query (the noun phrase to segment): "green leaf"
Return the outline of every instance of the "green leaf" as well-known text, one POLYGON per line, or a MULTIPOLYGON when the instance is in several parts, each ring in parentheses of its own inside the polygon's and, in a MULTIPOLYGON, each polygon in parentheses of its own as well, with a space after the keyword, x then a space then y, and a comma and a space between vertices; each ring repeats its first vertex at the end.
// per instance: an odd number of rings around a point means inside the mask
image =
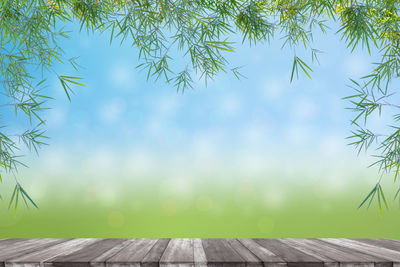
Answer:
POLYGON ((295 55, 293 62, 292 70, 291 75, 290 82, 292 82, 294 74, 295 69, 297 74, 297 58, 295 55))
POLYGON ((74 80, 79 80, 83 79, 79 77, 65 76, 60 76, 63 80, 77 85, 85 87, 85 85, 77 82, 74 80))
POLYGON ((15 205, 14 210, 14 214, 16 214, 18 206, 19 197, 20 191, 18 188, 16 192, 15 205))
POLYGON ((14 198, 16 194, 17 188, 17 184, 14 188, 14 190, 11 198, 9 204, 8 208, 9 210, 13 202, 14 198))
POLYGON ((28 198, 28 199, 31 203, 33 205, 38 209, 39 209, 37 205, 35 203, 26 192, 21 186, 20 188, 21 192, 24 196, 28 198))
POLYGON ((60 79, 61 84, 66 94, 69 101, 71 101, 71 96, 70 98, 69 90, 71 90, 67 84, 66 84, 64 80, 60 79))
POLYGON ((379 189, 381 193, 381 196, 386 208, 388 209, 388 205, 386 199, 381 185, 380 184, 379 189))
POLYGON ((312 69, 303 61, 299 58, 296 59, 299 61, 299 65, 303 71, 308 77, 310 80, 311 78, 311 77, 309 73, 308 72, 308 71, 312 71, 312 69))
MULTIPOLYGON (((377 185, 376 185, 361 203, 358 207, 358 209, 363 206, 366 202, 367 200, 371 198, 371 200, 373 199, 375 194, 377 190, 377 185)), ((369 208, 371 201, 368 206, 368 208, 369 208)))

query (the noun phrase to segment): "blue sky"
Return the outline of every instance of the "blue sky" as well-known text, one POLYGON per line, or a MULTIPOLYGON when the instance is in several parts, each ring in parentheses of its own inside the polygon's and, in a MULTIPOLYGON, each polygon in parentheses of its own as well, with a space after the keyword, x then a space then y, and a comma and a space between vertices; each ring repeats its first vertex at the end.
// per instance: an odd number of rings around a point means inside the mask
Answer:
MULTIPOLYGON (((362 181, 359 177, 366 173, 375 175, 376 170, 365 169, 373 160, 363 155, 357 156, 353 148, 347 146, 352 113, 344 108, 349 104, 341 99, 353 93, 347 86, 349 76, 356 79, 368 73, 372 67, 369 63, 377 59, 360 49, 351 53, 337 35, 316 35, 313 47, 325 52, 320 55, 320 65, 314 63, 311 81, 301 72, 299 79, 289 83, 294 51, 287 48, 281 49, 282 42, 277 38, 269 43, 253 46, 237 44, 237 52, 226 55, 233 66, 243 66, 242 73, 247 77, 238 81, 232 74, 220 74, 206 86, 201 82, 196 82, 194 88, 178 94, 172 85, 146 80, 146 73, 134 68, 138 65, 137 50, 125 42, 121 47, 118 41, 109 46, 109 36, 105 35, 79 33, 75 28, 71 39, 62 43, 68 57, 80 56, 79 63, 84 67, 79 75, 84 78, 85 87, 74 89, 75 93, 69 102, 56 78, 49 77, 50 83, 49 94, 56 99, 49 102, 50 110, 45 113, 50 146, 42 148, 39 156, 28 156, 29 169, 21 171, 21 177, 29 174, 32 178, 23 178, 33 193, 39 196, 46 191, 46 184, 55 181, 72 183, 78 186, 103 181, 103 190, 111 190, 110 175, 113 183, 127 180, 133 183, 143 183, 150 176, 158 176, 166 181, 164 187, 187 192, 196 179, 208 179, 210 183, 228 183, 232 173, 252 180, 279 174, 279 182, 270 178, 270 186, 281 189, 306 180, 311 183, 317 183, 324 187, 343 189, 348 183, 375 184, 375 177, 362 181)), ((69 67, 57 66, 59 73, 76 75, 69 67)), ((310 63, 310 56, 299 47, 296 52, 310 63)), ((381 127, 382 123, 376 116, 371 120, 372 126, 381 127)))

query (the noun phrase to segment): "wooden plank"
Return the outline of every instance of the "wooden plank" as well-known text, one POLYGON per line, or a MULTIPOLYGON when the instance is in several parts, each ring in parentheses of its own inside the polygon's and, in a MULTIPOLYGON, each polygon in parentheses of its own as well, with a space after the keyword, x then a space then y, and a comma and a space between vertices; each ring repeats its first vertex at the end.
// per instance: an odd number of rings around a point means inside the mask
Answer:
POLYGON ((275 239, 254 239, 256 242, 276 255, 281 258, 286 262, 288 266, 325 266, 322 260, 314 257, 301 251, 297 250, 297 249, 287 245, 280 241, 275 239))
POLYGON ((10 259, 5 262, 5 266, 8 267, 24 266, 25 267, 38 267, 42 265, 44 261, 49 260, 57 256, 64 255, 76 251, 89 244, 95 241, 92 239, 72 239, 65 242, 58 244, 27 254, 21 255, 21 256, 10 259))
POLYGON ((131 243, 135 241, 134 239, 126 239, 121 243, 111 248, 110 250, 106 251, 102 254, 91 260, 90 265, 93 267, 101 267, 106 266, 106 261, 110 258, 112 257, 124 248, 131 244, 131 243))
POLYGON ((185 239, 181 238, 179 239, 171 239, 160 260, 160 266, 168 267, 171 266, 177 266, 181 267, 192 266, 194 265, 194 256, 193 239, 185 239))
POLYGON ((22 242, 18 242, 11 245, 3 248, 0 253, 0 260, 6 260, 10 258, 11 257, 15 257, 24 252, 27 251, 31 252, 36 249, 40 246, 44 245, 44 246, 48 245, 49 246, 54 243, 60 243, 66 241, 65 239, 64 239, 42 238, 44 239, 26 239, 22 242))
MULTIPOLYGON (((382 247, 393 250, 398 251, 400 251, 400 242, 395 240, 389 239, 351 239, 353 240, 368 244, 373 245, 380 247, 382 247)), ((386 265, 382 265, 384 264, 380 262, 376 262, 376 266, 392 266, 391 263, 387 263, 386 265)), ((393 266, 397 266, 399 265, 398 263, 394 263, 393 266)))
POLYGON ((134 239, 130 244, 121 250, 113 256, 106 260, 106 266, 123 266, 129 264, 129 266, 140 266, 140 264, 146 255, 156 243, 158 239, 134 239))
POLYGON ((371 255, 375 257, 377 257, 377 261, 378 261, 382 258, 395 263, 400 263, 400 252, 381 247, 378 247, 364 243, 348 239, 321 238, 319 240, 329 243, 359 251, 363 253, 371 255))
POLYGON ((263 266, 263 264, 259 258, 258 258, 249 250, 241 243, 236 239, 226 239, 226 241, 240 256, 245 262, 246 264, 246 266, 263 266))
POLYGON ((255 255, 259 259, 263 262, 264 266, 287 266, 287 263, 281 258, 277 256, 272 252, 264 247, 261 246, 252 239, 237 239, 239 242, 255 255))
POLYGON ((346 247, 341 246, 339 245, 328 243, 318 239, 315 238, 311 239, 307 239, 318 246, 327 250, 330 250, 341 251, 344 253, 348 253, 363 260, 360 262, 375 262, 375 266, 377 264, 380 266, 390 266, 391 262, 388 260, 380 257, 374 256, 346 247))
POLYGON ((350 239, 356 241, 372 245, 389 249, 397 251, 400 251, 400 242, 395 240, 389 239, 350 239))
POLYGON ((202 244, 202 240, 197 238, 195 239, 193 239, 194 255, 194 266, 197 267, 206 267, 207 265, 207 260, 205 252, 202 244))
POLYGON ((1 251, 8 248, 13 246, 17 246, 17 244, 24 243, 31 239, 21 239, 15 238, 13 239, 4 239, 0 240, 0 254, 1 256, 1 251))
POLYGON ((142 261, 140 266, 147 267, 158 267, 162 256, 170 241, 170 239, 158 239, 156 243, 146 255, 142 261))
POLYGON ((368 267, 373 267, 375 263, 376 258, 369 257, 367 258, 360 256, 360 254, 355 254, 347 250, 346 252, 333 247, 324 246, 322 243, 318 243, 311 239, 300 239, 289 238, 285 239, 279 239, 283 242, 289 245, 295 246, 298 249, 317 258, 323 259, 325 266, 330 265, 337 265, 349 267, 354 265, 368 267))
POLYGON ((336 261, 332 259, 332 258, 320 253, 316 251, 316 249, 308 247, 301 239, 292 239, 289 238, 285 239, 276 239, 289 246, 293 248, 306 254, 310 255, 315 258, 320 260, 320 261, 324 262, 324 265, 330 265, 336 261))
POLYGON ((207 261, 208 266, 215 266, 220 265, 224 263, 230 266, 246 266, 246 262, 229 244, 226 239, 203 239, 202 242, 207 261))
POLYGON ((74 266, 78 267, 83 266, 90 266, 90 262, 114 247, 124 242, 124 239, 96 239, 95 242, 88 245, 77 251, 64 255, 56 257, 46 262, 48 265, 64 267, 74 266))
POLYGON ((38 251, 54 245, 68 241, 67 239, 42 238, 44 239, 27 239, 22 242, 18 242, 6 248, 3 248, 0 253, 0 267, 4 267, 7 260, 15 258, 20 256, 38 251))
POLYGON ((113 266, 148 267, 191 266, 195 267, 218 266, 254 267, 267 266, 305 266, 370 267, 374 266, 387 267, 391 266, 400 267, 400 241, 385 239, 336 239, 332 238, 310 239, 298 239, 292 238, 280 239, 164 239, 49 239, 0 239, 0 267, 11 267, 89 266, 100 267, 113 266))

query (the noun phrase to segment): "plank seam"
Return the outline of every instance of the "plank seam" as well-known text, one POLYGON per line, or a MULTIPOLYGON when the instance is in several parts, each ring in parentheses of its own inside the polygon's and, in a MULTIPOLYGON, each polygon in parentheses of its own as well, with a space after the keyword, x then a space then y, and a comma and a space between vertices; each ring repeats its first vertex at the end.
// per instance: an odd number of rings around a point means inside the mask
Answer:
MULTIPOLYGON (((63 253, 63 252, 58 253, 60 254, 56 254, 56 256, 50 256, 50 257, 43 260, 39 262, 39 266, 42 267, 44 266, 44 262, 49 260, 63 253)), ((71 238, 70 239, 66 239, 66 241, 55 245, 55 246, 63 244, 75 239, 71 238)), ((12 258, 14 259, 10 259, 5 262, 5 264, 8 263, 12 263, 12 260, 16 260, 18 258, 12 258)), ((27 255, 36 253, 36 250, 35 252, 29 253, 27 253, 29 254, 27 255)), ((49 248, 51 247, 46 247, 49 248)))
MULTIPOLYGON (((248 251, 261 263, 263 263, 263 261, 259 258, 250 250, 245 246, 236 238, 233 240, 239 241, 237 242, 241 245, 248 251)), ((234 248, 229 242, 227 242, 229 245, 239 256, 240 257, 244 260, 245 263, 250 263, 245 260, 247 259, 245 259, 240 255, 239 251, 234 248)))
MULTIPOLYGON (((157 240, 152 246, 149 250, 143 257, 141 260, 141 264, 143 261, 150 252, 156 245, 160 239, 157 239, 157 240)), ((171 239, 168 239, 168 241, 163 252, 158 260, 158 264, 159 263, 163 255, 163 254, 168 246, 171 239)))

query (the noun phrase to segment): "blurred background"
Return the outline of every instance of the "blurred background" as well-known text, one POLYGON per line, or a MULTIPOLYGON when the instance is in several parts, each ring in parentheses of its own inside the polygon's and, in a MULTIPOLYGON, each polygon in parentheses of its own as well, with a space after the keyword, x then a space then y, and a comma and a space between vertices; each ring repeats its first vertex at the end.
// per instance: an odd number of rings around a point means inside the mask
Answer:
MULTIPOLYGON (((16 215, 7 209, 14 177, 6 174, 1 188, 4 198, 0 203, 0 237, 263 237, 365 237, 400 238, 398 201, 393 200, 396 189, 391 175, 384 177, 383 182, 390 208, 381 217, 375 203, 368 209, 356 209, 380 177, 376 168, 367 168, 375 159, 362 152, 359 156, 346 138, 351 132, 350 120, 356 116, 347 108, 349 103, 341 99, 354 93, 348 86, 350 78, 357 79, 370 73, 373 67, 371 63, 380 59, 360 49, 351 53, 335 34, 315 36, 314 48, 321 50, 319 64, 313 64, 312 81, 300 72, 299 78, 290 83, 294 51, 287 48, 281 49, 282 43, 278 38, 268 43, 251 46, 246 43, 242 45, 239 36, 236 53, 226 54, 233 67, 242 65, 241 72, 246 77, 238 80, 231 74, 220 74, 206 86, 203 81, 196 81, 193 89, 178 93, 173 85, 146 80, 147 72, 134 68, 139 64, 137 50, 127 42, 121 45, 117 41, 110 45, 108 35, 80 33, 78 27, 73 29, 72 38, 62 43, 68 57, 80 56, 78 61, 83 68, 79 74, 87 87, 76 88, 70 103, 56 77, 48 77, 51 84, 47 93, 56 99, 49 102, 46 114, 49 144, 39 151, 39 156, 27 151, 21 151, 29 168, 20 168, 18 175, 20 182, 38 205, 40 209, 20 207, 16 215)), ((373 128, 383 127, 388 120, 375 114, 369 123, 373 128)), ((311 56, 300 48, 295 51, 306 62, 311 63, 311 56)), ((58 66, 58 73, 76 75, 68 66, 58 66)), ((15 131, 20 126, 14 123, 15 131)))

